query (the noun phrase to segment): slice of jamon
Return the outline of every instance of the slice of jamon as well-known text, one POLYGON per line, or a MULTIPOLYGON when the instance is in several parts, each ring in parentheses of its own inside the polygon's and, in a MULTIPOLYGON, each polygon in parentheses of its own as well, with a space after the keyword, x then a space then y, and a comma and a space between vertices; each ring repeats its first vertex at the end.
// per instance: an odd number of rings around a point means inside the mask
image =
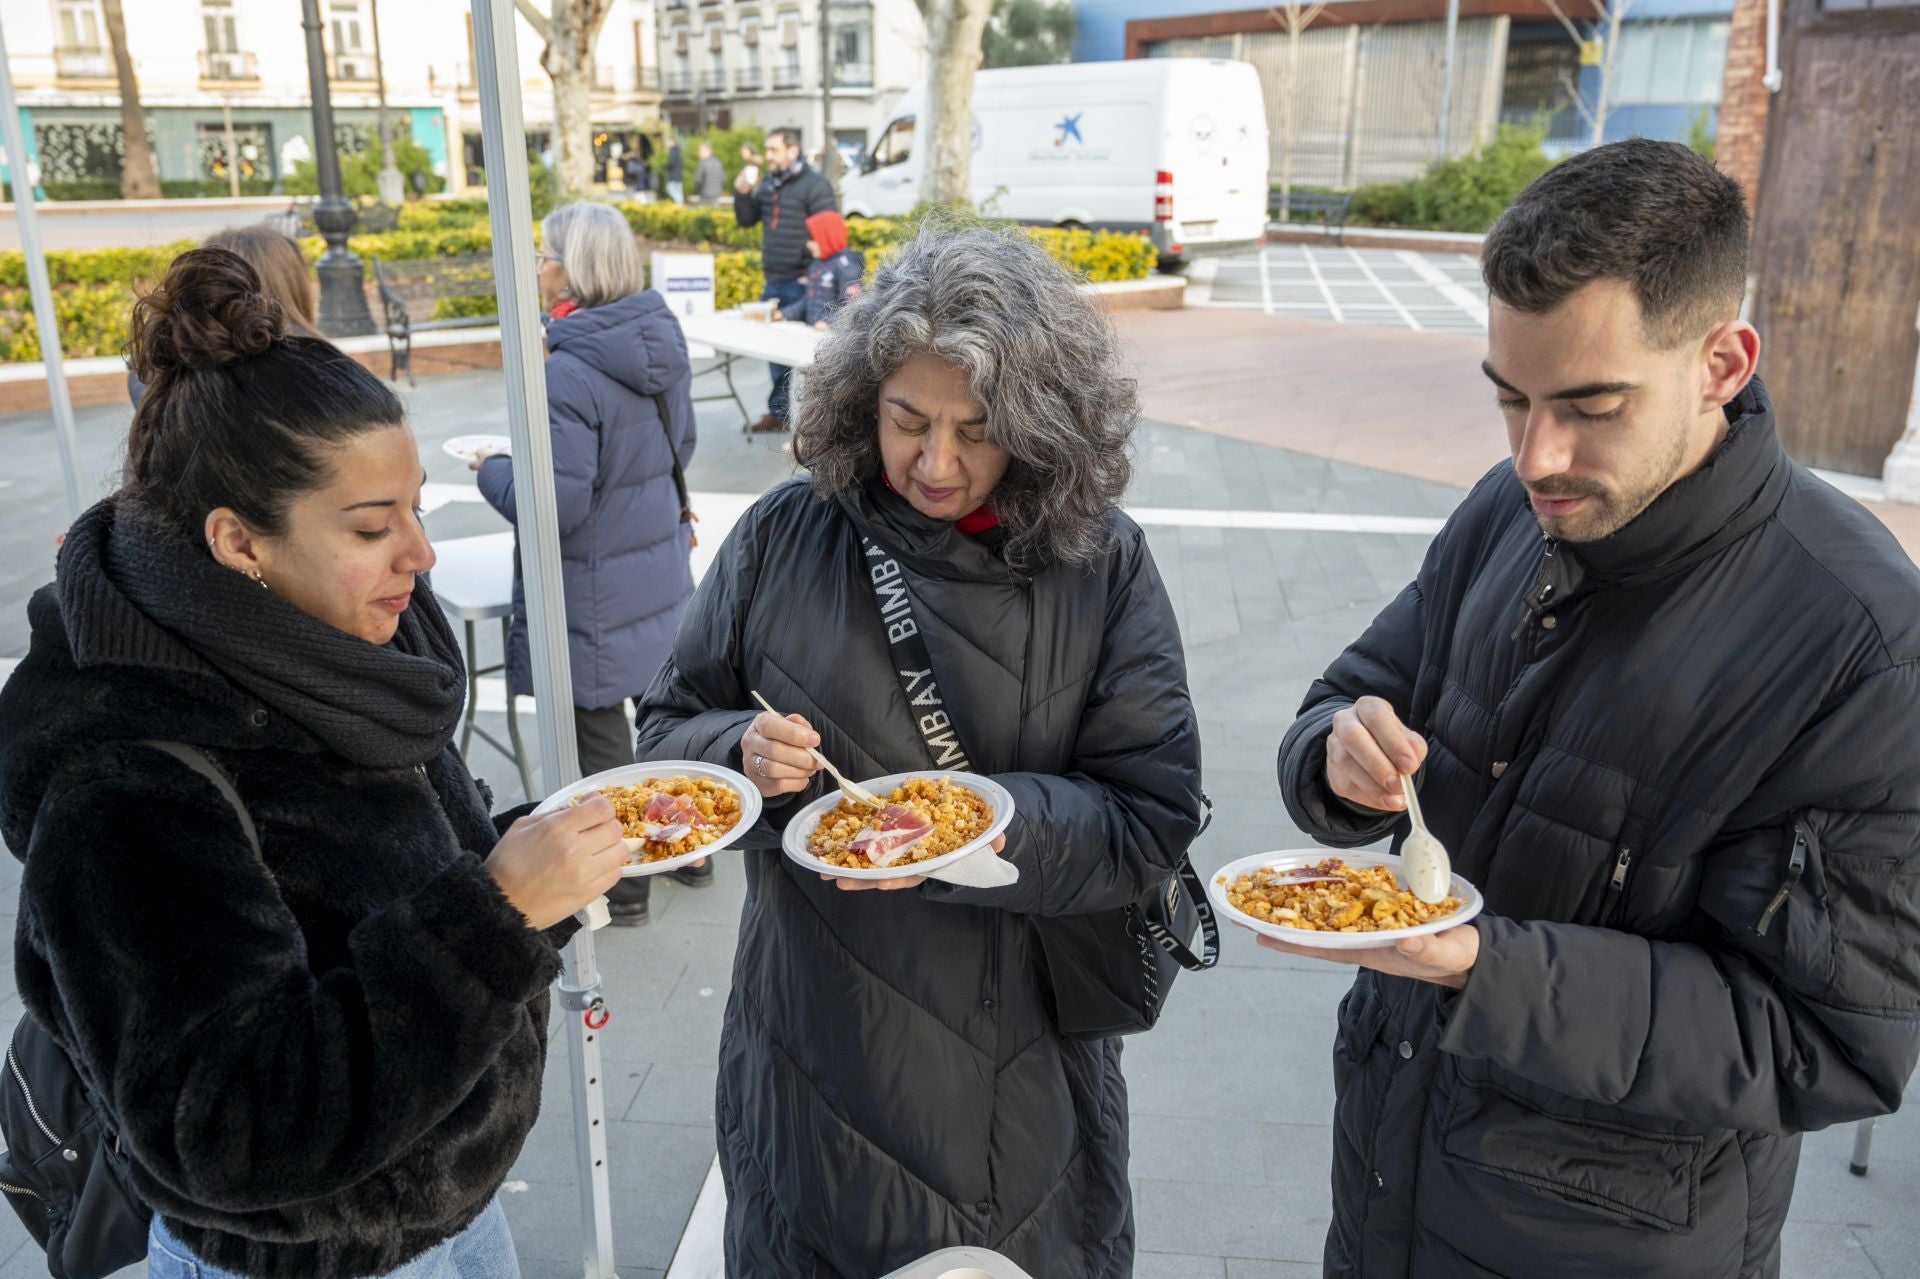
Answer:
POLYGON ((925 839, 932 830, 932 822, 911 808, 899 805, 890 805, 879 812, 879 826, 864 828, 849 841, 850 850, 865 854, 871 863, 877 866, 887 866, 896 862, 912 847, 925 839))
POLYGON ((642 828, 642 837, 650 841, 661 843, 672 843, 692 832, 698 820, 698 809, 694 800, 687 795, 654 794, 649 800, 644 814, 645 824, 642 828))

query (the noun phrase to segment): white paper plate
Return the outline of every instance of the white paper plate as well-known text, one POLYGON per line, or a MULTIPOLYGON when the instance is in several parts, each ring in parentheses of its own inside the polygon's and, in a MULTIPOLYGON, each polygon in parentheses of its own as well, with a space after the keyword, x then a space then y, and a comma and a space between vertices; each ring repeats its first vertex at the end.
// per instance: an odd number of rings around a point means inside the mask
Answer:
POLYGON ((837 787, 799 811, 786 826, 782 849, 790 859, 809 869, 838 878, 861 879, 889 879, 924 875, 981 850, 1007 829, 1015 813, 1011 792, 989 778, 975 774, 926 770, 904 773, 859 782, 863 787, 884 799, 893 789, 912 778, 945 779, 974 791, 994 810, 994 821, 980 837, 945 855, 917 862, 864 869, 833 866, 808 851, 807 843, 823 816, 838 805, 843 797, 837 787))
POLYGON ((510 454, 511 441, 509 436, 490 434, 474 434, 458 436, 443 442, 443 451, 457 459, 471 463, 479 452, 484 449, 495 453, 510 454))
MULTIPOLYGON (((624 877, 651 876, 678 869, 729 847, 747 833, 761 817, 762 799, 757 789, 738 773, 697 761, 654 761, 616 768, 587 777, 547 798, 534 810, 536 814, 547 814, 565 807, 571 798, 614 785, 633 785, 645 781, 684 777, 708 779, 726 785, 739 795, 742 810, 740 819, 727 834, 693 852, 649 863, 629 865, 621 870, 624 877)), ((642 841, 628 840, 630 848, 642 841)))
POLYGON ((1451 893, 1464 903, 1456 914, 1410 928, 1354 933, 1301 930, 1260 920, 1232 907, 1226 898, 1225 885, 1241 875, 1262 869, 1292 869, 1311 866, 1333 856, 1352 866, 1388 866, 1400 880, 1400 857, 1376 853, 1314 849, 1275 851, 1242 858, 1226 865, 1208 879, 1208 894, 1220 915, 1229 921, 1275 939, 1326 950, 1355 950, 1388 947, 1404 939, 1432 934, 1468 922, 1481 912, 1485 903, 1480 891, 1458 874, 1453 874, 1451 893))

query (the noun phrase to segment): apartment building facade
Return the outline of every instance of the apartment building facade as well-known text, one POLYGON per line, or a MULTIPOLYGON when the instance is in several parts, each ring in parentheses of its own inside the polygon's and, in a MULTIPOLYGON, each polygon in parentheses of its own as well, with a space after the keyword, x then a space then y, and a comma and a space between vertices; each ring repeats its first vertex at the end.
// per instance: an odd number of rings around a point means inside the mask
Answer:
MULTIPOLYGON (((162 181, 226 180, 228 121, 236 139, 240 175, 249 185, 278 181, 313 150, 309 79, 301 7, 295 0, 141 0, 124 4, 128 44, 162 181)), ((340 145, 356 149, 373 141, 382 70, 392 126, 427 150, 433 167, 456 192, 478 177, 479 97, 468 4, 463 0, 319 0, 340 145)), ((117 82, 99 0, 5 0, 8 51, 32 161, 44 184, 80 186, 118 180, 124 149, 117 82)), ((597 150, 610 170, 657 125, 661 99, 655 0, 615 0, 595 46, 592 101, 597 150)), ((550 145, 554 95, 540 61, 543 44, 523 18, 516 23, 521 86, 530 143, 538 151, 550 145)))
POLYGON ((831 123, 835 141, 845 152, 861 151, 887 121, 890 105, 925 73, 925 24, 913 0, 659 0, 663 110, 670 124, 679 129, 792 126, 801 128, 809 152, 820 146, 823 104, 821 23, 826 23, 827 64, 831 75, 831 123))

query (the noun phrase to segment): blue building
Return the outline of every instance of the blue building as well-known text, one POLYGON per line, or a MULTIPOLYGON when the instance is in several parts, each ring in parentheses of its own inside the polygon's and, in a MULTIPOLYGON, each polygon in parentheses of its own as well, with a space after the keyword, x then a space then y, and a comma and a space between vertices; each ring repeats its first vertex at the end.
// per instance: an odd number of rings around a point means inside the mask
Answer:
MULTIPOLYGON (((1445 0, 1334 0, 1301 39, 1294 158, 1295 180, 1343 186, 1413 175, 1440 153, 1437 129, 1442 82, 1445 0)), ((1464 151, 1489 137, 1499 123, 1547 120, 1550 150, 1577 149, 1592 141, 1591 113, 1600 96, 1601 67, 1587 64, 1604 46, 1576 42, 1543 0, 1470 0, 1459 24, 1447 153, 1464 151)), ((1716 126, 1733 0, 1624 0, 1605 127, 1607 141, 1636 135, 1686 141, 1698 124, 1710 131, 1716 126)), ((1157 56, 1227 57, 1249 61, 1259 68, 1267 89, 1278 173, 1287 85, 1286 38, 1272 8, 1222 11, 1217 0, 1076 0, 1075 60, 1094 61, 1157 56)), ((1599 0, 1562 0, 1585 41, 1600 42, 1606 33, 1599 0)))

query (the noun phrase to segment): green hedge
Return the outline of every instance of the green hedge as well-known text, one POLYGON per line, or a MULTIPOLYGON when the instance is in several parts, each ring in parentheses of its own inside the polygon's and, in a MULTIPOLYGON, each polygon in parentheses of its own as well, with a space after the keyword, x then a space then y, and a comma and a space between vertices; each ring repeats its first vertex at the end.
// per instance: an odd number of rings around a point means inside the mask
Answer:
POLYGON ((1370 184, 1353 191, 1348 224, 1479 233, 1488 231, 1513 199, 1554 164, 1542 147, 1547 127, 1543 123, 1528 127, 1502 124, 1493 140, 1469 154, 1435 163, 1421 177, 1407 182, 1370 184))
MULTIPOLYGON (((141 287, 159 280, 174 257, 195 245, 186 240, 148 248, 55 251, 47 255, 65 351, 72 359, 114 354, 124 345, 132 300, 141 287)), ((693 209, 672 205, 629 202, 619 206, 640 239, 664 246, 695 246, 716 251, 716 304, 723 310, 758 297, 763 289, 758 228, 739 228, 728 209, 693 209)), ((485 201, 472 200, 409 205, 401 210, 401 226, 393 231, 350 237, 350 247, 363 258, 399 261, 487 253, 492 245, 485 201)), ((1024 228, 1060 264, 1093 282, 1146 278, 1152 272, 1157 254, 1151 242, 1135 235, 1050 228, 1024 228)), ((0 363, 40 359, 22 253, 0 253, 0 363)), ((853 221, 849 226, 851 244, 865 253, 871 271, 918 229, 918 219, 853 221)), ((433 313, 436 319, 492 314, 497 303, 489 296, 439 299, 433 313)), ((324 240, 311 236, 298 243, 310 263, 324 251, 324 240)))

